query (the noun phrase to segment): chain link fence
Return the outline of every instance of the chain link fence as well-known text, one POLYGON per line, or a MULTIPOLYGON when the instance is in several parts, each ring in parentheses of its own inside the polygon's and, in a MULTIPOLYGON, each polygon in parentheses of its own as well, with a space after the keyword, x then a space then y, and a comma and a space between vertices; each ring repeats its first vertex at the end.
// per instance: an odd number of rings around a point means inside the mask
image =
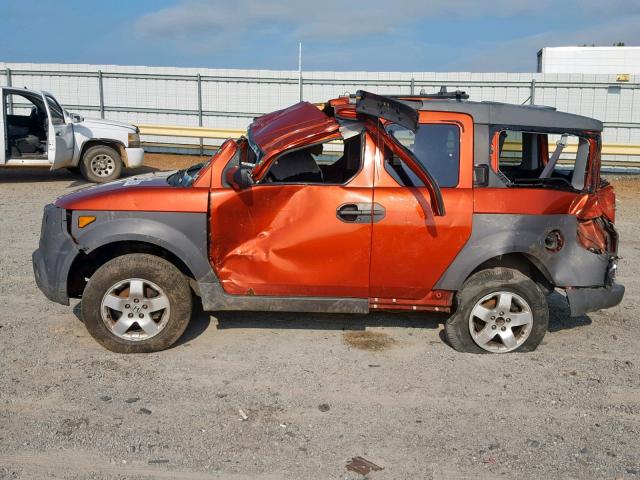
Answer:
MULTIPOLYGON (((53 64, 0 63, 0 84, 49 91, 69 110, 88 117, 96 117, 138 124, 165 125, 227 129, 245 129, 255 116, 288 106, 300 100, 319 102, 362 89, 384 94, 413 94, 438 91, 443 85, 450 90, 465 90, 474 101, 494 101, 521 104, 538 104, 552 106, 560 110, 596 118, 604 122, 603 143, 640 146, 640 84, 634 76, 627 77, 629 81, 619 81, 616 75, 516 73, 350 72, 304 72, 300 89, 298 71, 205 69, 53 64)), ((199 143, 207 150, 216 147, 221 140, 148 135, 144 139, 148 148, 183 149, 199 150, 199 143)), ((606 155, 607 164, 617 166, 636 166, 637 157, 626 155, 606 155)))

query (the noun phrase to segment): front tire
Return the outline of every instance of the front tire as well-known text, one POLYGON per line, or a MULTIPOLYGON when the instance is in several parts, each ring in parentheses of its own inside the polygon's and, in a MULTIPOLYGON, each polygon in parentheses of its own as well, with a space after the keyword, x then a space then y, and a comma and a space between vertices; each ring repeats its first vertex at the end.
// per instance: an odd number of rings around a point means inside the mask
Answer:
POLYGON ((88 331, 105 348, 118 353, 143 353, 159 351, 167 348, 174 344, 184 332, 190 320, 192 307, 192 296, 187 278, 171 263, 157 256, 146 254, 127 254, 111 260, 99 268, 88 281, 83 294, 81 306, 83 320, 88 331))
POLYGON ((114 149, 105 145, 95 145, 87 149, 84 153, 80 163, 80 170, 85 179, 94 183, 105 183, 115 180, 120 177, 123 166, 121 158, 118 152, 114 149))
POLYGON ((445 323, 445 334, 450 345, 457 351, 472 353, 492 353, 527 352, 535 350, 542 340, 548 327, 549 311, 545 294, 535 282, 517 270, 499 267, 485 270, 473 274, 464 284, 457 297, 457 312, 445 323))

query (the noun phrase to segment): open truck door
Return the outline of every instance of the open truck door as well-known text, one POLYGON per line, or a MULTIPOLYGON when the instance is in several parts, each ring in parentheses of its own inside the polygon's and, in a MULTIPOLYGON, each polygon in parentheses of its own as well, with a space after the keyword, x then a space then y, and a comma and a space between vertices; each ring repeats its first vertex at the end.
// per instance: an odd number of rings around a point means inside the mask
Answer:
POLYGON ((7 106, 7 102, 4 95, 4 89, 0 87, 0 97, 2 104, 2 110, 0 113, 0 165, 4 165, 6 163, 7 155, 6 156, 7 148, 7 133, 6 124, 7 106))
POLYGON ((63 110, 53 96, 46 92, 42 92, 42 97, 47 111, 48 133, 48 159, 51 164, 51 170, 67 167, 72 165, 74 149, 74 133, 72 124, 67 122, 63 110))

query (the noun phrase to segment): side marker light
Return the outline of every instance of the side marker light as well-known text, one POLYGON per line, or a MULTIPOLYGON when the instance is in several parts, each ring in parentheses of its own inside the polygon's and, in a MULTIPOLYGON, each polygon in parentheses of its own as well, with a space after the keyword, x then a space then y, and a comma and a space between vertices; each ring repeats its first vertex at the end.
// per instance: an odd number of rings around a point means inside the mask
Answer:
POLYGON ((78 219, 78 226, 79 228, 83 228, 92 223, 96 220, 96 216, 79 216, 78 219))

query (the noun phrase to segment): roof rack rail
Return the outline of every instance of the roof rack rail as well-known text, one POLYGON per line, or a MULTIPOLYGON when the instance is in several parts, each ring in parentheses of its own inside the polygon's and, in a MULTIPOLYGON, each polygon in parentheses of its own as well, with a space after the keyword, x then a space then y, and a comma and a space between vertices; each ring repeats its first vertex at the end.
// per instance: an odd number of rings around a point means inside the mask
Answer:
POLYGON ((414 99, 418 100, 423 99, 453 99, 458 101, 467 100, 470 96, 464 91, 458 90, 451 92, 447 92, 446 86, 442 86, 439 92, 433 93, 427 93, 422 88, 419 94, 401 95, 385 95, 392 98, 407 99, 414 99))
POLYGON ((459 90, 452 92, 447 92, 447 87, 443 85, 437 93, 433 94, 427 94, 422 88, 420 92, 420 97, 425 98, 433 98, 437 99, 440 98, 461 100, 465 100, 469 98, 469 96, 466 92, 459 90))

